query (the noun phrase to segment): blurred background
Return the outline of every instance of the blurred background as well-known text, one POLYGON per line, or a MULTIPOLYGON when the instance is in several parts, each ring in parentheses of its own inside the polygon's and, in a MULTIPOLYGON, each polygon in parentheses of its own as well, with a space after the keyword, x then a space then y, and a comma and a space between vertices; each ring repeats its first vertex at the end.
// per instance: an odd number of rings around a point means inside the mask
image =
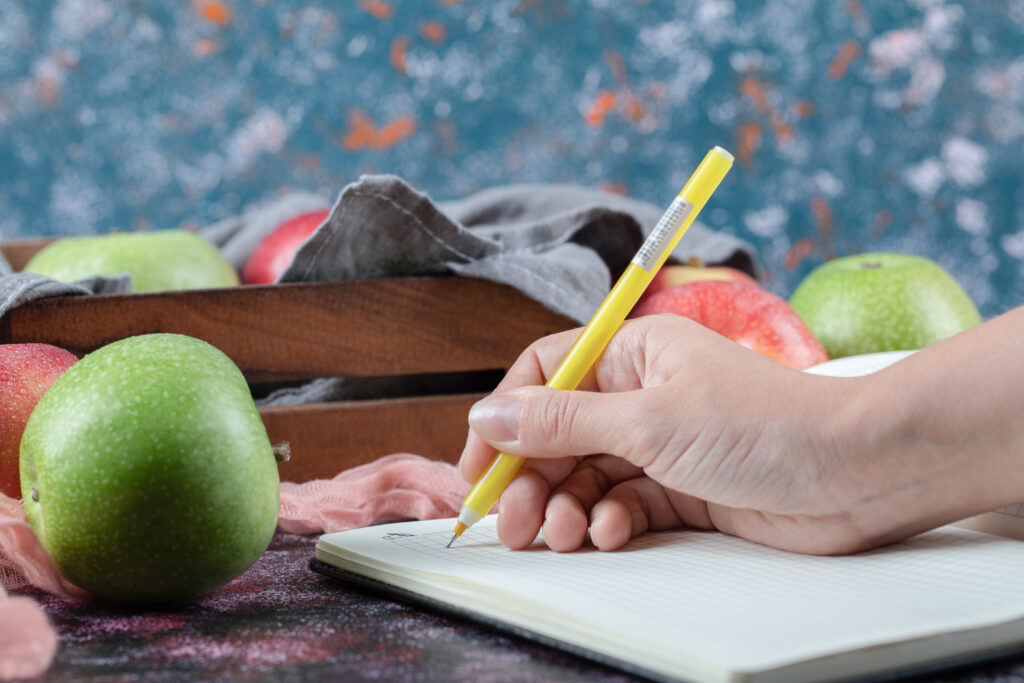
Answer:
POLYGON ((709 147, 719 143, 737 155, 738 165, 701 216, 706 224, 754 243, 767 287, 787 297, 810 269, 833 256, 888 249, 920 254, 938 261, 959 279, 987 318, 1024 301, 1024 0, 669 1, 655 0, 124 0, 3 0, 0 4, 0 239, 206 225, 292 190, 312 190, 332 199, 362 173, 394 173, 437 200, 461 197, 486 187, 519 182, 574 183, 667 205, 709 147))

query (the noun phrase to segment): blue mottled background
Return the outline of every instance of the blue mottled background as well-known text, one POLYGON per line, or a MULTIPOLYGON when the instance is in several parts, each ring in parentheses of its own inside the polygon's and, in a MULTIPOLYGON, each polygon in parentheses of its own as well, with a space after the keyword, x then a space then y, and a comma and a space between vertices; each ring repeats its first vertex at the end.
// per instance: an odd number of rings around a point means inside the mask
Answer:
POLYGON ((438 199, 458 197, 487 186, 524 181, 579 182, 666 205, 709 146, 722 143, 741 160, 704 215, 705 222, 755 243, 771 289, 787 295, 809 269, 832 256, 867 250, 901 250, 929 256, 953 271, 988 317, 1024 302, 1024 55, 1024 0, 683 1, 585 0, 361 0, 355 3, 300 0, 56 0, 0 1, 0 238, 208 224, 293 188, 333 195, 363 172, 394 172, 438 199))

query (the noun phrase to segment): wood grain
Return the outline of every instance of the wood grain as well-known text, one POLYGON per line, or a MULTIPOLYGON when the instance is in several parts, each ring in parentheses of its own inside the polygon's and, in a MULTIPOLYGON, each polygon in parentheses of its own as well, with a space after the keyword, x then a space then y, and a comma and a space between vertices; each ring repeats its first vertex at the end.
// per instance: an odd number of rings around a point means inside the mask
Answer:
MULTIPOLYGON (((81 356, 111 342, 134 335, 159 332, 184 334, 203 339, 222 350, 240 367, 250 384, 271 385, 323 377, 392 377, 398 375, 418 375, 416 397, 262 408, 260 412, 272 442, 289 441, 293 458, 278 466, 282 480, 299 482, 332 476, 390 453, 407 452, 456 463, 465 442, 469 407, 484 394, 448 394, 455 377, 460 391, 477 391, 481 383, 462 386, 466 376, 451 374, 431 377, 435 372, 487 377, 479 371, 505 370, 533 340, 575 326, 571 320, 557 314, 513 288, 483 280, 455 277, 419 277, 331 283, 293 284, 121 295, 54 298, 24 304, 0 319, 0 343, 44 342, 65 348, 81 356)), ((50 239, 0 244, 3 254, 17 270, 50 239)))
POLYGON ((328 283, 243 286, 222 289, 46 299, 22 305, 0 320, 0 343, 42 342, 60 346, 80 356, 113 341, 133 335, 156 332, 180 333, 203 339, 224 351, 242 370, 250 382, 268 382, 330 376, 380 376, 505 368, 536 338, 574 326, 572 322, 508 286, 477 279, 453 277, 420 277, 328 283))
POLYGON ((460 395, 262 408, 260 412, 272 443, 287 441, 291 447, 291 460, 279 464, 280 480, 298 482, 332 477, 346 469, 370 462, 386 454, 406 452, 452 463, 457 462, 466 440, 468 410, 483 394, 460 395))

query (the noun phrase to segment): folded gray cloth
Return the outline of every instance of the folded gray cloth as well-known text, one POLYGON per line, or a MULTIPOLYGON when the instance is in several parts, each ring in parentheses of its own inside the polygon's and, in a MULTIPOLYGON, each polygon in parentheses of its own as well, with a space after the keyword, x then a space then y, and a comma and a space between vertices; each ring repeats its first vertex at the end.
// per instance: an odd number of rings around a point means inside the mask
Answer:
POLYGON ((130 276, 126 274, 112 277, 95 276, 72 284, 63 283, 35 273, 12 273, 10 266, 0 254, 0 319, 9 311, 25 303, 38 299, 73 295, 126 293, 131 291, 130 276))
MULTIPOLYGON (((520 185, 487 190, 462 200, 435 203, 394 176, 366 176, 343 189, 326 222, 304 243, 280 282, 330 281, 448 273, 478 277, 514 286, 555 311, 583 324, 589 319, 611 287, 612 281, 625 267, 664 211, 644 202, 575 187, 551 185, 520 185)), ((744 242, 694 224, 674 253, 684 259, 694 255, 709 263, 728 262, 752 273, 754 251, 744 242)))
MULTIPOLYGON (((664 210, 641 201, 571 186, 543 185, 517 185, 486 190, 461 200, 435 203, 394 176, 366 176, 342 190, 326 222, 304 243, 279 281, 288 282, 328 281, 446 273, 478 277, 510 285, 581 324, 586 322, 662 215, 664 210)), ((414 377, 396 378, 323 378, 299 387, 286 387, 256 401, 263 406, 408 395, 422 390, 414 377)), ((695 256, 710 264, 727 264, 754 274, 753 249, 746 243, 695 223, 672 254, 683 262, 695 256)), ((233 233, 236 240, 244 228, 233 233)))
MULTIPOLYGON (((395 176, 365 176, 341 190, 326 222, 302 245, 280 282, 332 281, 418 275, 452 274, 477 277, 510 285, 582 325, 588 320, 663 213, 663 207, 599 191, 564 185, 514 185, 485 190, 461 200, 435 202, 395 176)), ((239 271, 262 238, 283 221, 300 213, 331 207, 327 200, 314 194, 296 192, 200 230, 200 235, 216 245, 239 271)), ((39 297, 129 291, 129 278, 95 278, 69 285, 31 274, 4 274, 5 263, 0 264, 0 317, 12 307, 39 297)), ((695 256, 709 264, 726 264, 754 274, 754 251, 748 243, 694 223, 672 255, 683 261, 695 256)), ((373 383, 372 392, 401 393, 382 380, 327 379, 274 393, 261 403, 294 403, 354 397, 373 383)))

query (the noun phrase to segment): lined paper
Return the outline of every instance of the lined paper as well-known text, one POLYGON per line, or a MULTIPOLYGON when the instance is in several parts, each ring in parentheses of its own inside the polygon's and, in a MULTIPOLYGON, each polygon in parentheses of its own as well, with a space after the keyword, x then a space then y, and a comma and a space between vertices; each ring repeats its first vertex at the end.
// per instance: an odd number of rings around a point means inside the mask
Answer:
POLYGON ((1024 595, 1020 590, 1020 570, 1024 565, 1024 543, 952 527, 932 531, 896 545, 852 556, 818 557, 787 553, 714 532, 684 531, 649 533, 633 540, 622 550, 605 554, 590 547, 574 553, 555 553, 539 542, 526 551, 510 551, 497 540, 494 518, 489 516, 448 549, 443 546, 450 540, 452 520, 405 523, 326 535, 319 542, 324 548, 371 558, 374 564, 402 567, 472 583, 486 594, 506 596, 510 604, 525 602, 538 606, 538 621, 546 611, 556 623, 566 619, 600 623, 613 640, 641 638, 655 648, 686 658, 697 656, 725 669, 754 670, 857 648, 1024 618, 1024 595))

